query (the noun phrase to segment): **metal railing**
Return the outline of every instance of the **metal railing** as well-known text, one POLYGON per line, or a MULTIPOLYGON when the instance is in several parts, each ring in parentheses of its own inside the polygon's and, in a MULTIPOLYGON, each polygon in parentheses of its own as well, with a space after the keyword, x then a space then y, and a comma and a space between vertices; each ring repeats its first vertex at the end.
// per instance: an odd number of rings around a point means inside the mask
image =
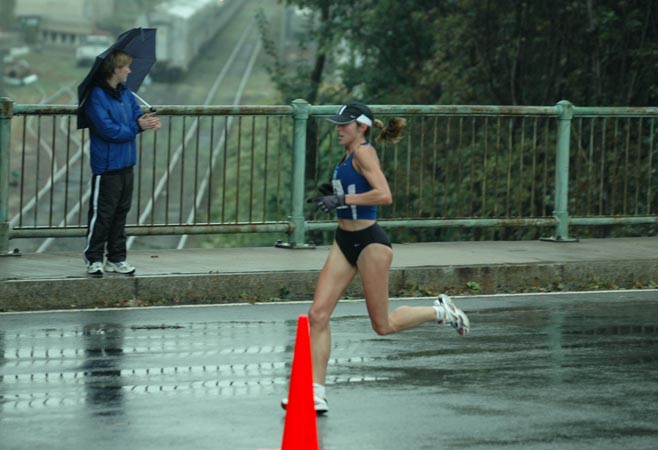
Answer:
MULTIPOLYGON (((371 107, 377 117, 400 116, 409 119, 404 139, 396 145, 377 145, 381 163, 394 195, 394 204, 380 209, 380 223, 386 228, 416 231, 435 238, 435 230, 458 229, 514 228, 533 229, 550 227, 553 241, 569 241, 571 226, 656 224, 658 220, 658 179, 655 131, 658 108, 604 107, 577 107, 564 100, 553 106, 484 106, 380 105, 371 107)), ((342 151, 336 144, 334 128, 323 117, 334 113, 337 106, 317 106, 298 99, 290 105, 215 107, 166 105, 157 107, 164 126, 159 132, 140 134, 135 196, 127 229, 130 236, 253 233, 282 233, 294 247, 308 243, 309 233, 334 229, 335 222, 316 212, 304 200, 314 195, 316 185, 327 180, 342 151)), ((87 131, 74 130, 75 105, 19 105, 3 98, 0 116, 0 248, 8 249, 8 239, 84 236, 89 186, 87 131)))

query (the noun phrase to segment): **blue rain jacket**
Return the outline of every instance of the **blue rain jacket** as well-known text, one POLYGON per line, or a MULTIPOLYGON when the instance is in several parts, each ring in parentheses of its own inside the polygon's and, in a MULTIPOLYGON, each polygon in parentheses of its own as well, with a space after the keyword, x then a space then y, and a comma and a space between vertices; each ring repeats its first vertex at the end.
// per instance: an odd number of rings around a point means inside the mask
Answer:
POLYGON ((132 93, 120 83, 115 90, 108 85, 93 87, 84 106, 91 124, 90 128, 90 158, 91 168, 94 175, 134 166, 136 162, 136 136, 142 131, 137 121, 139 117, 143 114, 139 105, 132 93))

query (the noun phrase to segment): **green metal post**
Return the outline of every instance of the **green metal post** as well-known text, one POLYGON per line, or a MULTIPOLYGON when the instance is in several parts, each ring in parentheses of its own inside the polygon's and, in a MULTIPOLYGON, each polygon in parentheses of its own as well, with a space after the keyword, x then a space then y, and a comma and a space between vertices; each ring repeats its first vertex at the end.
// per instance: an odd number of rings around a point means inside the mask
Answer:
POLYGON ((558 242, 572 242, 577 240, 569 238, 569 215, 568 211, 569 191, 569 166, 571 125, 574 114, 574 105, 568 101, 563 100, 556 104, 559 112, 558 121, 556 150, 555 195, 555 209, 553 214, 557 222, 554 238, 549 239, 558 242))
POLYGON ((14 102, 8 98, 2 97, 0 107, 0 254, 6 255, 9 247, 9 214, 8 210, 9 198, 9 181, 10 171, 9 166, 11 122, 13 111, 14 102))
POLYGON ((304 216, 305 161, 306 155, 306 140, 308 119, 310 115, 311 105, 305 100, 301 99, 297 99, 292 102, 294 123, 293 152, 294 150, 293 167, 292 200, 292 214, 290 218, 293 227, 292 238, 289 243, 290 246, 296 248, 303 247, 305 243, 306 226, 304 216))

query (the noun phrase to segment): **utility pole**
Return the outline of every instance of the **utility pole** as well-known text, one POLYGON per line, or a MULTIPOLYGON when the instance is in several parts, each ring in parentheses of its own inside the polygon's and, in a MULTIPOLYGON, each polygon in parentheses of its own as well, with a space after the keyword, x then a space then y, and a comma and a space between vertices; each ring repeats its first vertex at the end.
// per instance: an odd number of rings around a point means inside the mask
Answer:
POLYGON ((0 39, 0 98, 8 96, 6 89, 5 80, 4 81, 5 73, 5 64, 4 59, 8 53, 8 49, 2 47, 2 43, 0 39))

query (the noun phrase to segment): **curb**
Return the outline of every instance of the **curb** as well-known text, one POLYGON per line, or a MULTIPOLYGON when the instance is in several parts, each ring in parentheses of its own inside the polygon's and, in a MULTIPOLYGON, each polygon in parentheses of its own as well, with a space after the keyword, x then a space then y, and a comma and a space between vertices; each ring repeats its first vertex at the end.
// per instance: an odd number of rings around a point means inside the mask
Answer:
MULTIPOLYGON (((7 280, 0 283, 0 312, 64 309, 240 303, 311 300, 319 270, 295 271, 132 276, 111 275, 96 279, 83 277, 61 279, 7 280)), ((389 292, 390 297, 421 296, 435 296, 442 292, 454 294, 480 294, 654 288, 658 286, 658 260, 625 260, 554 263, 514 264, 463 266, 427 266, 390 269, 389 292)), ((357 276, 345 293, 343 298, 363 298, 363 293, 357 276)))

